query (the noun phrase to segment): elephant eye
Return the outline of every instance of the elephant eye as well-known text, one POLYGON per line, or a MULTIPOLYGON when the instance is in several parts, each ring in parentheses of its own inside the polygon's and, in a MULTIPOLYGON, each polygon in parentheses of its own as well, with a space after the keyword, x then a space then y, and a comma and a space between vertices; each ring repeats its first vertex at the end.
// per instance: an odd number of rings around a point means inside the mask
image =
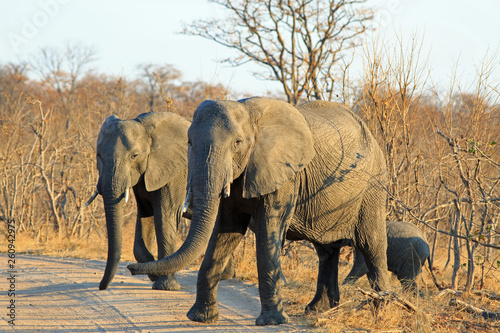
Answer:
POLYGON ((237 140, 236 138, 235 145, 237 147, 244 141, 240 138, 238 138, 237 140))
POLYGON ((132 159, 138 158, 136 157, 140 154, 136 153, 133 153, 131 156, 132 159))

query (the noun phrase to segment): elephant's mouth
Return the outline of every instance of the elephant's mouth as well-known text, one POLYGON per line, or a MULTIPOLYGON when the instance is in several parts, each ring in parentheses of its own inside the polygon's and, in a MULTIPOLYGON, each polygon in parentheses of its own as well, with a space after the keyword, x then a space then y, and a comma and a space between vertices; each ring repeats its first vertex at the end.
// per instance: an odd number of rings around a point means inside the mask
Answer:
MULTIPOLYGON (((193 198, 193 197, 191 188, 189 188, 187 192, 186 197, 184 203, 182 207, 182 217, 189 219, 192 219, 193 198)), ((227 183, 224 187, 221 194, 223 198, 226 198, 230 196, 230 183, 227 183)))
MULTIPOLYGON (((191 186, 188 186, 186 197, 184 203, 182 207, 182 216, 185 218, 192 219, 193 198, 193 194, 191 186)), ((227 198, 230 196, 231 192, 231 185, 233 180, 232 177, 233 174, 232 169, 230 169, 226 178, 225 183, 224 181, 225 184, 222 189, 221 193, 221 197, 223 198, 227 198)))
MULTIPOLYGON (((86 207, 90 205, 96 198, 99 194, 100 194, 98 189, 97 188, 88 200, 84 205, 83 207, 86 207)), ((130 189, 131 188, 127 187, 124 192, 123 197, 126 203, 128 202, 130 195, 130 189)))

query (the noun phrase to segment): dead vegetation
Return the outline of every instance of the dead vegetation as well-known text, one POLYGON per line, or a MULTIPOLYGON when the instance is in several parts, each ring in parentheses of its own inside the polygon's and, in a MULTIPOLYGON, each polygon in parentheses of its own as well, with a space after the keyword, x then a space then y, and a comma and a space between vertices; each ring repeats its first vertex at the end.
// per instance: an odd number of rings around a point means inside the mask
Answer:
MULTIPOLYGON (((316 284, 317 260, 313 249, 300 241, 284 248, 282 267, 288 281, 283 290, 286 311, 294 321, 299 321, 319 331, 338 332, 499 332, 498 315, 500 308, 500 225, 500 151, 498 145, 500 130, 499 88, 489 81, 497 57, 488 58, 479 66, 476 81, 464 88, 456 77, 445 92, 433 87, 425 63, 421 62, 418 43, 414 40, 407 44, 365 47, 365 65, 363 78, 355 83, 346 81, 341 94, 352 109, 365 120, 384 150, 389 171, 388 194, 388 220, 409 220, 424 230, 432 248, 433 270, 444 292, 437 290, 425 268, 418 281, 423 298, 402 292, 397 281, 393 281, 394 292, 380 295, 371 294, 367 279, 360 280, 355 287, 341 287, 341 305, 325 313, 305 315, 304 308, 313 297, 316 284), (378 296, 385 299, 373 302, 378 296)), ((225 98, 229 92, 222 87, 201 82, 183 83, 179 72, 168 73, 172 67, 142 65, 142 78, 131 80, 83 71, 90 58, 87 52, 75 52, 86 57, 50 58, 50 51, 45 51, 45 61, 60 61, 62 66, 52 68, 50 74, 35 80, 27 75, 34 64, 9 64, 0 66, 0 219, 5 227, 1 231, 7 236, 7 222, 16 223, 16 251, 52 255, 103 259, 106 255, 105 219, 100 201, 84 209, 83 205, 94 191, 97 178, 94 153, 97 133, 104 119, 111 114, 124 118, 132 118, 143 112, 169 110, 189 117, 198 103, 207 98, 225 98), (64 72, 64 62, 81 61, 77 72, 64 72)), ((255 244, 250 232, 235 253, 239 278, 256 282, 255 244)), ((132 244, 135 207, 133 203, 127 207, 123 261, 133 261, 132 244)), ((350 249, 342 253, 341 279, 347 275, 350 249)), ((6 245, 6 237, 1 237, 0 244, 6 245)), ((188 226, 183 226, 181 233, 186 234, 188 226)))

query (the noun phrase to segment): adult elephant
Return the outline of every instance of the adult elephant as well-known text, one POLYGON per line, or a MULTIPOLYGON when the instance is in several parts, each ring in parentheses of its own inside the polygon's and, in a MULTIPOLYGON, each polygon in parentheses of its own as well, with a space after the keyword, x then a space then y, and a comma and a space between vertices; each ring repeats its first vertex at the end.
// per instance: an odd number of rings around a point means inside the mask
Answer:
MULTIPOLYGON (((100 193, 103 198, 108 238, 108 256, 104 275, 98 289, 107 289, 117 270, 121 255, 122 241, 123 210, 132 187, 137 204, 137 214, 135 236, 133 251, 137 262, 147 262, 155 259, 151 252, 155 233, 158 247, 158 258, 163 258, 175 252, 178 235, 178 226, 182 219, 181 212, 186 192, 187 174, 187 132, 191 122, 180 116, 171 112, 159 113, 143 113, 133 120, 121 120, 113 115, 107 118, 103 124, 99 133, 97 143, 97 166, 99 173, 99 178, 96 191, 89 203, 100 193)), ((168 290, 179 290, 180 286, 173 272, 159 276, 153 273, 149 276, 154 282, 153 289, 168 290)))
MULTIPOLYGON (((416 291, 417 285, 415 280, 420 273, 425 262, 428 261, 432 273, 432 265, 430 261, 430 248, 422 231, 416 226, 409 222, 399 221, 387 222, 387 233, 388 245, 387 250, 388 270, 395 274, 400 282, 404 290, 416 291)), ((353 284, 361 277, 367 274, 368 270, 361 251, 356 249, 353 266, 351 270, 343 282, 343 284, 353 284)), ((432 274, 434 282, 440 288, 435 279, 434 275, 432 274)))
POLYGON ((243 237, 252 218, 252 228, 256 235, 256 242, 259 289, 262 309, 256 325, 284 324, 289 320, 283 309, 278 282, 281 276, 280 251, 285 237, 294 240, 304 239, 313 243, 319 256, 319 269, 316 295, 305 310, 327 309, 339 301, 338 280, 338 259, 343 240, 351 240, 363 253, 370 271, 368 275, 373 287, 377 290, 388 288, 386 249, 385 210, 386 194, 383 188, 386 180, 386 169, 383 154, 367 127, 357 116, 340 104, 328 102, 312 102, 296 107, 281 101, 259 98, 253 98, 240 101, 204 101, 196 110, 189 131, 189 166, 187 202, 192 204, 193 219, 187 239, 175 254, 156 262, 129 265, 132 274, 169 273, 179 270, 196 258, 208 242, 208 247, 198 275, 196 302, 188 313, 188 318, 195 321, 208 322, 217 320, 216 289, 225 263, 243 237))

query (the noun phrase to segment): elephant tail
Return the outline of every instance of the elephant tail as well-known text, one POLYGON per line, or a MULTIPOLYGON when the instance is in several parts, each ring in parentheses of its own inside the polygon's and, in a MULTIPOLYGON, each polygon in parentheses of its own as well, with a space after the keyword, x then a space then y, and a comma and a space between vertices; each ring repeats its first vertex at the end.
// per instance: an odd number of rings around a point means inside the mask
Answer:
POLYGON ((427 259, 429 267, 429 270, 432 278, 438 290, 443 290, 444 288, 440 286, 433 272, 433 267, 432 263, 431 256, 428 256, 427 259))

